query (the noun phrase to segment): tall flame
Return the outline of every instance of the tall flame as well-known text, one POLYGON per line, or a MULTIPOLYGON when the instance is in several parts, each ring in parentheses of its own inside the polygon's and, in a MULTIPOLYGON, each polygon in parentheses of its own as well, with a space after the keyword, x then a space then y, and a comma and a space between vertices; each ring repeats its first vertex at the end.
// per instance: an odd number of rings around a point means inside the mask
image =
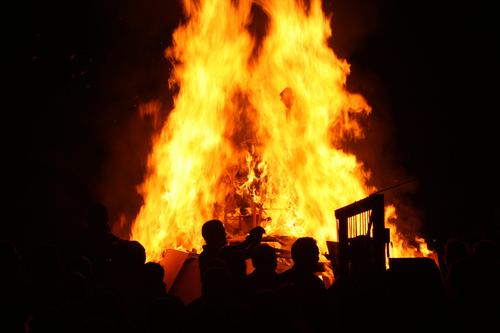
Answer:
POLYGON ((203 242, 200 231, 204 221, 213 218, 228 220, 237 216, 241 218, 258 213, 259 221, 268 234, 314 237, 323 248, 326 240, 336 240, 335 209, 367 196, 373 189, 367 185, 369 173, 355 156, 342 149, 343 138, 362 138, 362 131, 354 117, 370 113, 371 109, 363 97, 346 91, 346 80, 350 70, 349 64, 336 56, 327 43, 331 35, 330 20, 323 12, 320 0, 311 0, 309 4, 293 0, 184 0, 184 9, 187 21, 174 32, 172 46, 165 52, 174 65, 169 82, 175 94, 174 107, 155 142, 148 160, 149 173, 139 189, 145 201, 132 227, 132 238, 139 240, 147 249, 149 260, 159 259, 164 249, 199 250, 203 242), (252 6, 259 6, 268 16, 267 32, 258 45, 255 37, 248 31, 252 21, 252 6))

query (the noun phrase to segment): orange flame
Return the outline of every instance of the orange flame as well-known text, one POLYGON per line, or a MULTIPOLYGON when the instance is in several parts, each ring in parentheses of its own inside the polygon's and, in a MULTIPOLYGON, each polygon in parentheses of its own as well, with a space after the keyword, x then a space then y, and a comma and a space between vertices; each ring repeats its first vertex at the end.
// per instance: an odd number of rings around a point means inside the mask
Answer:
POLYGON ((165 249, 199 250, 203 242, 200 231, 204 221, 218 217, 228 223, 237 216, 241 220, 251 215, 266 229, 267 235, 313 236, 324 250, 326 240, 336 240, 336 225, 334 210, 366 196, 374 190, 367 185, 369 173, 355 156, 341 149, 345 138, 361 138, 364 133, 354 117, 370 113, 371 109, 362 96, 346 91, 346 79, 350 71, 349 64, 335 55, 327 42, 331 35, 330 20, 323 12, 320 0, 311 0, 309 6, 294 0, 200 0, 184 0, 184 9, 188 20, 173 33, 173 45, 165 51, 174 66, 169 82, 172 88, 176 88, 175 105, 155 142, 148 160, 149 173, 139 190, 145 201, 132 227, 132 237, 145 245, 150 260, 158 260, 165 249), (247 28, 252 23, 251 5, 259 5, 269 18, 267 31, 259 46, 247 28))
POLYGON ((431 257, 439 266, 437 254, 429 249, 426 242, 422 237, 416 236, 413 244, 405 237, 398 232, 396 226, 397 216, 396 209, 392 204, 385 207, 385 213, 386 219, 385 224, 390 230, 390 247, 391 257, 395 257, 399 258, 404 257, 431 257))

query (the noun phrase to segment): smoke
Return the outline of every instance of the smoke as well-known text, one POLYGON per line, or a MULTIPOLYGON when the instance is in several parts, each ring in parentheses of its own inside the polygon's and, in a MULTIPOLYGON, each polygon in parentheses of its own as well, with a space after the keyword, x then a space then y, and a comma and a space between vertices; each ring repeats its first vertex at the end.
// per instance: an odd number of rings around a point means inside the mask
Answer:
POLYGON ((332 28, 333 34, 330 43, 336 54, 347 59, 351 66, 351 74, 348 78, 347 86, 350 91, 357 92, 364 96, 373 110, 370 116, 359 120, 364 131, 364 139, 345 142, 344 146, 358 157, 370 171, 369 185, 373 186, 380 190, 392 188, 384 192, 386 204, 395 205, 397 212, 397 229, 407 240, 413 240, 421 231, 423 214, 419 205, 417 194, 419 190, 418 179, 405 162, 405 149, 401 147, 397 139, 398 131, 398 122, 394 118, 394 114, 407 112, 403 109, 399 109, 393 100, 394 96, 387 84, 387 75, 384 70, 390 73, 390 69, 380 67, 385 64, 384 55, 395 46, 387 47, 385 35, 389 26, 386 21, 395 13, 390 2, 361 0, 347 1, 324 1, 324 6, 327 11, 332 13, 332 28), (402 183, 406 185, 391 188, 402 183))
POLYGON ((170 43, 173 30, 180 23, 182 10, 180 2, 157 1, 144 2, 138 1, 116 2, 99 5, 104 14, 103 26, 108 44, 103 44, 104 55, 100 72, 101 76, 99 82, 101 94, 98 99, 101 103, 95 107, 99 109, 100 117, 94 120, 101 125, 98 130, 102 144, 106 149, 106 158, 103 162, 97 189, 97 196, 108 208, 113 231, 122 237, 128 238, 130 226, 142 204, 142 199, 136 187, 141 184, 146 174, 147 157, 151 149, 153 136, 160 128, 172 106, 172 96, 168 89, 167 82, 171 66, 162 53, 170 43))

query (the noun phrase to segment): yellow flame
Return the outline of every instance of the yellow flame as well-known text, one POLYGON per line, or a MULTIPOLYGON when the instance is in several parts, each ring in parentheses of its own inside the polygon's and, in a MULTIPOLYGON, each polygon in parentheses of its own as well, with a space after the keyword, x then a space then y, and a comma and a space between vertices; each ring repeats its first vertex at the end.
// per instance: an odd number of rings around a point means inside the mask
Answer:
POLYGON ((437 258, 435 253, 429 249, 424 239, 418 236, 415 237, 415 244, 411 244, 407 237, 404 236, 399 233, 396 226, 397 217, 396 208, 392 205, 387 205, 385 209, 386 226, 390 228, 390 256, 398 258, 405 257, 431 257, 437 262, 437 258))
POLYGON ((133 225, 132 237, 145 245, 150 260, 158 260, 164 249, 199 250, 202 244, 201 225, 208 219, 219 218, 229 224, 228 217, 253 214, 269 234, 293 236, 313 236, 324 251, 326 240, 336 240, 336 225, 334 210, 368 195, 373 189, 367 186, 369 173, 355 156, 342 149, 343 139, 362 137, 363 133, 354 117, 370 113, 371 109, 362 96, 346 91, 346 80, 351 68, 346 61, 337 57, 327 43, 331 35, 330 20, 323 12, 320 0, 311 0, 309 6, 294 0, 184 0, 184 10, 188 20, 173 33, 173 45, 165 52, 174 65, 169 81, 176 94, 173 108, 158 137, 154 138, 154 146, 148 160, 148 174, 140 189, 144 203, 133 225), (268 17, 267 31, 258 46, 248 28, 252 21, 251 5, 259 5, 268 17))

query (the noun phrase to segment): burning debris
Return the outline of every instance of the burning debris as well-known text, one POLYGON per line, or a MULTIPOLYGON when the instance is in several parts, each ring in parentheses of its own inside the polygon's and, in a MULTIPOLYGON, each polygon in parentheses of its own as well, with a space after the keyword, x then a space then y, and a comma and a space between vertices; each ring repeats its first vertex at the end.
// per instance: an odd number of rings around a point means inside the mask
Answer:
POLYGON ((145 201, 132 227, 132 238, 140 241, 146 248, 150 260, 159 260, 166 249, 198 252, 203 243, 200 231, 203 222, 213 218, 222 219, 230 236, 237 240, 258 224, 265 228, 267 237, 277 240, 276 245, 285 249, 284 237, 295 238, 308 235, 315 238, 322 252, 326 252, 326 241, 337 241, 337 224, 334 214, 336 209, 367 196, 375 190, 368 185, 369 172, 355 156, 344 149, 342 143, 347 139, 362 138, 363 132, 355 118, 371 113, 370 107, 361 95, 346 90, 346 80, 350 70, 349 64, 336 56, 327 43, 332 34, 329 18, 323 13, 320 0, 311 0, 309 5, 293 0, 214 0, 196 1, 184 0, 184 10, 187 20, 173 33, 173 45, 165 51, 174 66, 168 83, 177 91, 171 112, 155 141, 148 162, 148 173, 139 190, 145 201), (268 18, 268 29, 257 46, 257 38, 251 34, 248 28, 252 21, 251 7, 259 5, 268 18))

